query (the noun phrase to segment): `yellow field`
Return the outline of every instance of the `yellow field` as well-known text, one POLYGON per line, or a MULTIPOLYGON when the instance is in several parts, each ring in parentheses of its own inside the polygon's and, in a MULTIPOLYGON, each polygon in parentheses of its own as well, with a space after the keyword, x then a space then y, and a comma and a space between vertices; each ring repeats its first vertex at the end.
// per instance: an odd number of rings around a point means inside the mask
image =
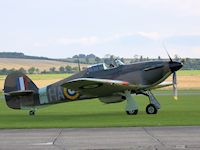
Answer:
MULTIPOLYGON (((189 89, 200 89, 200 75, 194 75, 196 76, 188 75, 177 75, 177 81, 178 89, 186 89, 184 90, 189 89)), ((172 77, 171 76, 165 81, 169 82, 172 82, 172 77)), ((164 89, 168 89, 171 87, 168 87, 164 89)))
MULTIPOLYGON (((68 65, 72 67, 77 67, 77 64, 75 63, 62 62, 58 61, 47 60, 31 59, 24 59, 8 58, 0 58, 0 69, 6 68, 7 69, 11 69, 13 68, 18 69, 22 67, 26 70, 27 70, 32 67, 38 68, 40 71, 47 70, 48 72, 49 68, 54 67, 57 69, 62 66, 64 67, 68 65)), ((85 64, 81 64, 81 68, 88 66, 85 64)))
MULTIPOLYGON (((67 74, 66 75, 64 74, 34 74, 32 75, 26 75, 31 79, 32 79, 35 84, 40 88, 56 82, 69 76, 71 75, 67 74)), ((4 84, 4 83, 6 76, 4 75, 0 75, 0 91, 2 91, 4 84)))

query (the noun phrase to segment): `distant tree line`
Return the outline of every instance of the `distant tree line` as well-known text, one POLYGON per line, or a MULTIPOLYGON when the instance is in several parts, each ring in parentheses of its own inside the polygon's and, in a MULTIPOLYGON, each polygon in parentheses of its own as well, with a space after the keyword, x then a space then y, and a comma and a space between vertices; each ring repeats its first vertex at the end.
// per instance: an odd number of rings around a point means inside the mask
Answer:
POLYGON ((78 67, 72 67, 68 65, 64 67, 62 66, 57 69, 54 67, 49 68, 49 70, 44 70, 40 71, 38 68, 32 67, 28 69, 27 70, 22 67, 19 69, 5 69, 7 68, 0 69, 0 75, 6 75, 11 73, 14 72, 18 71, 23 73, 26 74, 52 74, 67 73, 75 73, 79 71, 78 67))
MULTIPOLYGON (((117 57, 113 55, 108 54, 103 58, 98 57, 93 54, 85 55, 86 54, 81 54, 75 55, 71 58, 59 59, 53 59, 45 57, 30 56, 23 54, 25 53, 11 52, 0 52, 0 58, 15 58, 32 59, 36 59, 53 60, 58 61, 75 63, 90 64, 103 63, 103 62, 108 64, 112 63, 115 59, 119 59, 125 63, 127 64, 141 61, 160 60, 170 60, 167 58, 161 58, 159 55, 157 58, 153 58, 145 57, 139 55, 135 55, 131 58, 123 58, 117 57)), ((178 55, 173 56, 173 60, 175 60, 184 62, 184 65, 182 69, 187 70, 200 70, 200 59, 196 59, 190 58, 180 59, 178 55)), ((29 73, 33 72, 36 73, 38 72, 43 73, 60 73, 58 72, 65 73, 69 73, 69 72, 73 73, 78 68, 66 69, 66 67, 62 67, 58 70, 54 69, 53 67, 48 70, 38 71, 38 69, 33 67, 31 70, 31 68, 25 71, 29 73)), ((2 69, 0 74, 7 72, 14 70, 12 69, 8 70, 4 68, 5 69, 2 69)))
POLYGON ((93 54, 86 55, 84 54, 78 54, 80 55, 75 55, 71 58, 90 58, 88 59, 92 58, 94 58, 97 57, 93 54))
POLYGON ((183 60, 183 62, 184 64, 182 69, 185 70, 200 70, 200 59, 193 59, 187 58, 183 60))
POLYGON ((35 59, 50 60, 55 60, 57 59, 53 59, 45 57, 31 56, 25 55, 24 53, 14 52, 0 52, 0 58, 15 58, 30 59, 35 59))

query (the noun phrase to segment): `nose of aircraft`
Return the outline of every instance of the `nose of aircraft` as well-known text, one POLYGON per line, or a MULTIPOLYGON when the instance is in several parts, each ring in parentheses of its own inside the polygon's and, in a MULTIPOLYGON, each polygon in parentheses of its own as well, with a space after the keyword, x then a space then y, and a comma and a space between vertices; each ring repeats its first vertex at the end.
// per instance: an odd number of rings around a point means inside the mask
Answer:
POLYGON ((182 69, 183 63, 174 61, 173 62, 169 62, 169 67, 172 72, 174 72, 180 69, 181 67, 182 69))

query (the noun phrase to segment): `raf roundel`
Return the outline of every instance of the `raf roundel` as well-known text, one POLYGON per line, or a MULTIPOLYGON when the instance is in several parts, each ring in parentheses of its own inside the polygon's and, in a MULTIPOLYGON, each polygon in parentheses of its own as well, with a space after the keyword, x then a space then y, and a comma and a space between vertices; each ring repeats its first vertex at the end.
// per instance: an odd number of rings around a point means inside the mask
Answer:
POLYGON ((74 100, 78 98, 79 97, 79 93, 75 91, 70 89, 64 88, 64 95, 67 99, 72 100, 74 100))

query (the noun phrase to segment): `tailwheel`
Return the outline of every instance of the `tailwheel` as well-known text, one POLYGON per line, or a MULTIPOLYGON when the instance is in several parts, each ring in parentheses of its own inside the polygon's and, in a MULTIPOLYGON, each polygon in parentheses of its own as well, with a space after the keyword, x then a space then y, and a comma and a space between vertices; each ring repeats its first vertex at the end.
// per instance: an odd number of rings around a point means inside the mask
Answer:
POLYGON ((134 110, 128 111, 126 111, 127 115, 137 115, 138 111, 138 109, 134 110))
POLYGON ((156 105, 150 104, 148 105, 147 105, 146 109, 146 113, 149 114, 157 114, 158 110, 155 106, 156 105))
POLYGON ((35 114, 35 112, 36 111, 33 110, 29 111, 29 115, 32 116, 36 115, 35 114))

